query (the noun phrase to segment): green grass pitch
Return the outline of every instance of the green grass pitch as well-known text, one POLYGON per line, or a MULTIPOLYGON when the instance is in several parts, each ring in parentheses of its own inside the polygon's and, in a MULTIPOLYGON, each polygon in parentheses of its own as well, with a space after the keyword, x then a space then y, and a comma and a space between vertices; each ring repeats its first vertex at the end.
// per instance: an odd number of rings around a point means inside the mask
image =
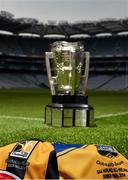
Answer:
POLYGON ((128 92, 88 92, 89 100, 89 104, 93 105, 95 111, 95 115, 97 127, 89 128, 85 127, 65 128, 55 128, 49 127, 43 123, 44 113, 44 109, 45 105, 49 103, 51 98, 49 90, 43 89, 1 89, 0 92, 0 146, 21 140, 25 140, 37 138, 47 141, 56 142, 72 143, 93 144, 101 144, 114 146, 117 150, 127 157, 128 157, 128 92))

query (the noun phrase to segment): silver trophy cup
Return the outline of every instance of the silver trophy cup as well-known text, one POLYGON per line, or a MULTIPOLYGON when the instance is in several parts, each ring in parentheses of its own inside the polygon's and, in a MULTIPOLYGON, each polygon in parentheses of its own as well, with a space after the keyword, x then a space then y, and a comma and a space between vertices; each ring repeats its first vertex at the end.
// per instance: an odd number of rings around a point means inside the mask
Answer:
POLYGON ((87 84, 89 71, 89 66, 90 56, 89 52, 85 52, 83 47, 81 43, 77 42, 72 43, 70 42, 60 41, 62 42, 56 42, 52 44, 51 48, 51 52, 46 52, 45 55, 47 73, 52 97, 52 102, 45 107, 45 123, 50 125, 59 127, 64 126, 90 126, 92 125, 94 121, 93 110, 92 106, 88 105, 88 97, 86 92, 87 88, 87 84))

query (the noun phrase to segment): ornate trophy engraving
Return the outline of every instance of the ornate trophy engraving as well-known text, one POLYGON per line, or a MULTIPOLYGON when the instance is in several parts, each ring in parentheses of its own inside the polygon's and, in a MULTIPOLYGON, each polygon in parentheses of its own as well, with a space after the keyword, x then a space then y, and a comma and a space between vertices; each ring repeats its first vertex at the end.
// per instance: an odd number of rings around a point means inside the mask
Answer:
POLYGON ((89 71, 89 65, 90 57, 89 52, 84 52, 84 48, 81 43, 77 42, 73 43, 69 42, 61 41, 60 42, 56 42, 52 44, 51 52, 46 52, 46 57, 45 58, 46 62, 46 66, 49 83, 51 91, 52 98, 52 102, 45 107, 45 123, 54 126, 59 126, 57 127, 66 126, 91 126, 93 123, 94 119, 93 114, 93 110, 92 106, 88 105, 88 97, 86 92, 87 88, 87 84, 89 71))

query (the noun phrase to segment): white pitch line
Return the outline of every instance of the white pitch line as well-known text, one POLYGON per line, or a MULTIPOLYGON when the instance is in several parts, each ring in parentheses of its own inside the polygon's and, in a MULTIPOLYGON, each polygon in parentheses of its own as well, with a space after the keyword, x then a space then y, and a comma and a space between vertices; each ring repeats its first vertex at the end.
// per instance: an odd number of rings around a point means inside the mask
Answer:
POLYGON ((11 118, 15 119, 28 120, 41 121, 45 120, 42 118, 36 118, 28 117, 16 116, 2 115, 0 115, 0 118, 9 119, 13 119, 11 118))
POLYGON ((115 113, 103 115, 97 116, 96 115, 96 119, 98 119, 106 117, 114 117, 122 115, 127 115, 128 113, 128 112, 119 112, 121 113, 115 113))
MULTIPOLYGON (((28 120, 38 121, 42 121, 45 119, 41 118, 36 118, 30 117, 16 116, 2 115, 0 115, 0 120, 1 118, 8 119, 13 119, 11 118, 15 119, 28 120)), ((103 115, 97 116, 94 118, 98 119, 106 117, 113 117, 117 116, 124 115, 128 114, 128 112, 122 112, 118 113, 115 113, 103 115)))

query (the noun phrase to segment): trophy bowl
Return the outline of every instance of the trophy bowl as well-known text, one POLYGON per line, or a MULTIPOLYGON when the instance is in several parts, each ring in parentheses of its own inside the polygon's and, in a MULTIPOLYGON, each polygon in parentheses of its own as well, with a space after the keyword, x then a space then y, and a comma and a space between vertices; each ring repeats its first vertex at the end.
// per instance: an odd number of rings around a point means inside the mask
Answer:
POLYGON ((51 47, 51 52, 46 52, 45 55, 46 66, 49 83, 50 88, 52 97, 52 102, 45 107, 45 123, 54 126, 90 126, 91 122, 93 122, 93 110, 92 106, 88 105, 88 97, 86 92, 87 88, 87 84, 89 71, 89 66, 90 56, 89 52, 84 52, 84 47, 81 42, 75 42, 57 41, 59 42, 54 42, 51 47))

